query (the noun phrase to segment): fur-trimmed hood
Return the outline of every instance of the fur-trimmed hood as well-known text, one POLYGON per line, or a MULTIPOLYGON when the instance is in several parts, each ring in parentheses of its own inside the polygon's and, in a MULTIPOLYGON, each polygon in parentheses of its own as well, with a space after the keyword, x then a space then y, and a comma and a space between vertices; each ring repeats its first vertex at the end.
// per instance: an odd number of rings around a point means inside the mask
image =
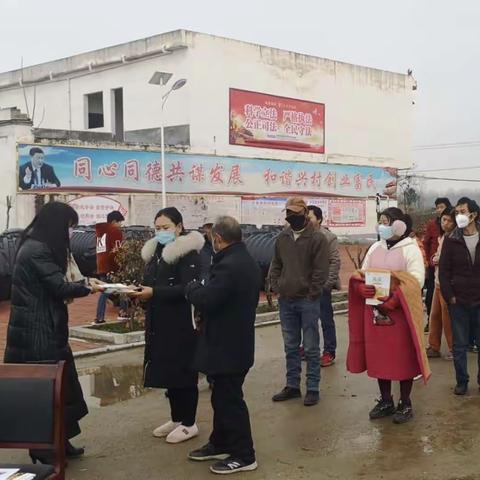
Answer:
MULTIPOLYGON (((186 235, 181 235, 174 241, 163 248, 162 255, 163 260, 168 264, 174 264, 181 258, 193 251, 200 252, 204 245, 205 241, 204 236, 200 233, 196 231, 192 231, 186 235)), ((142 249, 142 258, 145 263, 149 263, 155 254, 158 244, 157 239, 153 238, 146 242, 146 243, 142 249)))

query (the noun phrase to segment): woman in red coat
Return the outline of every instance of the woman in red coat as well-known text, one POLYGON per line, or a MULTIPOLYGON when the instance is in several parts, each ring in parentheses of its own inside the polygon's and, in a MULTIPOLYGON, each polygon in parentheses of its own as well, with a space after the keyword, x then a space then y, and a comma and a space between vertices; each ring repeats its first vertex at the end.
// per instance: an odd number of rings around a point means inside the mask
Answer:
POLYGON ((360 373, 366 371, 369 376, 377 379, 382 398, 370 412, 370 419, 376 419, 392 415, 394 423, 404 423, 412 418, 413 412, 410 396, 414 378, 421 374, 426 382, 430 374, 423 343, 423 308, 421 291, 424 280, 425 269, 422 255, 416 241, 409 236, 411 232, 411 219, 399 209, 393 207, 387 209, 381 214, 378 229, 381 240, 372 245, 367 254, 361 271, 351 277, 349 291, 349 346, 347 360, 347 370, 353 373, 360 373), (390 296, 378 299, 384 302, 376 307, 366 304, 366 299, 375 297, 376 286, 365 284, 365 270, 389 270, 391 278, 390 296), (400 381, 401 398, 396 408, 391 393, 391 381, 400 381))

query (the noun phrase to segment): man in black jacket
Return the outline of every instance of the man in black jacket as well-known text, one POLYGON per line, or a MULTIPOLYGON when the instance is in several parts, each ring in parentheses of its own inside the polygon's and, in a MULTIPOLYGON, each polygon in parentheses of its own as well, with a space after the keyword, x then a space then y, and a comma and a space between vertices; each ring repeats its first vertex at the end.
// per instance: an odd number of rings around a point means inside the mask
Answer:
POLYGON ((243 242, 240 226, 234 218, 225 216, 217 219, 212 229, 213 247, 215 252, 209 281, 205 287, 200 282, 191 282, 186 289, 186 297, 201 313, 202 319, 195 363, 195 368, 206 374, 213 380, 212 405, 214 412, 213 431, 207 444, 198 450, 190 452, 189 459, 199 461, 216 459, 221 461, 210 467, 213 473, 223 474, 245 471, 256 470, 257 466, 251 433, 248 409, 243 399, 242 387, 246 376, 254 361, 254 325, 260 290, 260 274, 258 266, 248 252, 243 242))
POLYGON ((21 190, 26 190, 44 188, 52 188, 61 186, 60 180, 58 179, 52 166, 44 163, 44 159, 45 155, 42 149, 38 147, 34 147, 29 150, 31 161, 23 165, 19 169, 19 186, 21 190))
MULTIPOLYGON (((440 255, 439 276, 441 292, 449 307, 451 319, 453 339, 453 353, 457 384, 454 390, 455 395, 463 395, 467 393, 469 379, 466 354, 469 341, 469 334, 473 332, 478 347, 480 339, 480 254, 479 239, 480 225, 479 220, 480 208, 474 200, 464 197, 457 202, 455 209, 457 227, 444 241, 440 255)), ((476 378, 480 386, 480 369, 476 378)), ((478 362, 480 368, 480 352, 478 362)))

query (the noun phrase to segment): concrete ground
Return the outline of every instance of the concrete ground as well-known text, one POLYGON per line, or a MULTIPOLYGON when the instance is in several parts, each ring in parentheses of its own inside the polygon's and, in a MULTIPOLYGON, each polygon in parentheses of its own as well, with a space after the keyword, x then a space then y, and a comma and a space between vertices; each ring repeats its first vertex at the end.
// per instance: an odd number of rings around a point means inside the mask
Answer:
MULTIPOLYGON (((321 401, 318 406, 306 408, 299 399, 277 405, 271 402, 271 395, 284 386, 284 364, 280 329, 277 325, 257 329, 257 362, 247 379, 246 398, 250 410, 259 468, 256 472, 237 474, 239 478, 260 479, 398 479, 467 480, 480 479, 480 394, 474 381, 468 396, 461 398, 452 395, 453 377, 453 363, 442 359, 432 361, 433 376, 428 386, 415 382, 413 396, 415 419, 408 424, 397 426, 388 419, 372 422, 367 417, 377 395, 376 382, 365 375, 350 375, 345 370, 346 341, 346 318, 340 315, 337 319, 340 346, 336 365, 322 370, 321 401)), ((119 480, 137 478, 176 480, 214 478, 208 469, 209 463, 196 463, 186 460, 188 451, 207 442, 212 417, 208 389, 202 384, 198 413, 199 437, 184 444, 173 446, 153 437, 150 432, 169 417, 168 402, 161 391, 144 391, 141 382, 142 349, 137 349, 77 360, 90 413, 82 422, 83 433, 73 443, 87 447, 85 458, 71 461, 66 472, 69 480, 119 480)), ((26 452, 1 450, 0 461, 27 461, 26 452)), ((472 379, 476 373, 475 355, 469 354, 472 379)))

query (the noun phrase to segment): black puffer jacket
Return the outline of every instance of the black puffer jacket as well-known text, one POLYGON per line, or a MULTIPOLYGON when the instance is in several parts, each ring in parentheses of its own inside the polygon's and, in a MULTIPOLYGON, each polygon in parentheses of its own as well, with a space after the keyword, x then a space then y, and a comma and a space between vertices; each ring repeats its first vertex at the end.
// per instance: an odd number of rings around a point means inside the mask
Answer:
POLYGON ((143 285, 153 287, 154 297, 147 303, 145 341, 145 386, 157 388, 179 388, 197 385, 198 374, 192 367, 197 339, 197 333, 193 326, 191 306, 185 298, 184 290, 189 281, 200 279, 200 261, 199 252, 204 244, 204 237, 196 231, 182 236, 166 246, 159 245, 155 239, 150 240, 143 248, 142 255, 147 264, 143 285))
MULTIPOLYGON (((477 246, 476 250, 475 261, 473 262, 464 239, 463 229, 457 228, 445 239, 441 251, 439 269, 439 277, 441 292, 446 301, 450 303, 451 299, 455 296, 457 304, 464 305, 480 305, 480 242, 477 246)), ((477 223, 477 230, 480 231, 480 223, 477 223)))
POLYGON ((84 401, 71 350, 68 343, 68 309, 64 300, 86 296, 91 292, 85 285, 66 282, 64 273, 54 261, 52 253, 46 244, 32 239, 27 239, 18 252, 13 272, 12 283, 11 311, 7 334, 7 342, 4 360, 6 363, 50 362, 66 361, 66 404, 67 436, 69 436, 69 427, 89 412, 84 401))

